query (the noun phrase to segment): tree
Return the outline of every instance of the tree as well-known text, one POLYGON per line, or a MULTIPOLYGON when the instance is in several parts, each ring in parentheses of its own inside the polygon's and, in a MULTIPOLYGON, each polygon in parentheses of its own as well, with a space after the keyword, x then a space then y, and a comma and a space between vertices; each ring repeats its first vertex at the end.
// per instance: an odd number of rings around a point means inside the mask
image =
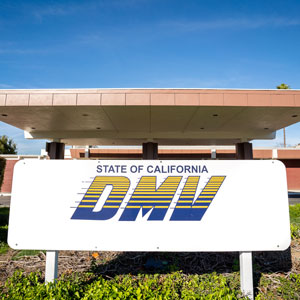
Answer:
POLYGON ((279 85, 278 84, 277 89, 290 89, 290 86, 284 83, 283 83, 279 85))
POLYGON ((17 154, 17 149, 16 145, 13 141, 13 140, 8 138, 8 137, 4 135, 0 137, 0 154, 17 154))
MULTIPOLYGON (((290 86, 284 83, 283 83, 279 85, 278 84, 277 89, 290 89, 290 86)), ((285 128, 283 128, 284 140, 284 148, 286 148, 286 135, 285 128)))

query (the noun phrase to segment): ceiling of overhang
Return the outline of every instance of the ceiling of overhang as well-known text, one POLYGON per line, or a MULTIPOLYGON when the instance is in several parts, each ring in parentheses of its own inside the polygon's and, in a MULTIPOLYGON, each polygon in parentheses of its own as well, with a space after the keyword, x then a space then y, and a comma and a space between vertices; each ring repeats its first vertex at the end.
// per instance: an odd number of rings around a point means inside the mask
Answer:
POLYGON ((0 121, 13 125, 28 132, 27 137, 37 139, 60 139, 67 144, 76 145, 139 145, 146 141, 153 140, 162 145, 222 145, 233 144, 237 142, 256 139, 271 139, 275 137, 276 130, 300 121, 300 107, 265 107, 231 106, 166 106, 145 105, 138 106, 108 105, 104 106, 0 106, 0 121))

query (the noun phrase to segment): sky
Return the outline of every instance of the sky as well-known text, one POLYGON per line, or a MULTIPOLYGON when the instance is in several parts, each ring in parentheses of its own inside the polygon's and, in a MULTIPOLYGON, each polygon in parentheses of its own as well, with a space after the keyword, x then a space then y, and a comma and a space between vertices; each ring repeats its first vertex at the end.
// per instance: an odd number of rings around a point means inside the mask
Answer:
MULTIPOLYGON (((137 0, 61 1, 0 0, 0 89, 61 88, 227 88, 272 89, 281 83, 286 83, 294 89, 300 89, 300 1, 257 0, 205 0, 137 0)), ((17 144, 19 154, 39 154, 41 148, 45 148, 45 141, 28 141, 24 139, 23 131, 0 122, 0 136, 4 134, 14 139, 17 144)), ((287 144, 292 146, 300 143, 300 124, 287 127, 287 144)), ((254 141, 254 146, 267 147, 281 146, 283 142, 282 129, 273 141, 254 141)))

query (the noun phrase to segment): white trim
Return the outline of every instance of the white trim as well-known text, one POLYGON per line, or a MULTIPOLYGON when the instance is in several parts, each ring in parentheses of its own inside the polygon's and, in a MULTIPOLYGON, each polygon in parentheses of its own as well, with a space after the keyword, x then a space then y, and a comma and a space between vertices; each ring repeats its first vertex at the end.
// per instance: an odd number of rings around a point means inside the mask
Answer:
POLYGON ((30 159, 42 159, 47 157, 44 155, 20 155, 16 154, 18 155, 12 154, 0 154, 0 157, 2 157, 6 159, 7 160, 13 160, 30 159))
POLYGON ((278 149, 272 149, 272 157, 273 159, 277 159, 278 157, 278 149))

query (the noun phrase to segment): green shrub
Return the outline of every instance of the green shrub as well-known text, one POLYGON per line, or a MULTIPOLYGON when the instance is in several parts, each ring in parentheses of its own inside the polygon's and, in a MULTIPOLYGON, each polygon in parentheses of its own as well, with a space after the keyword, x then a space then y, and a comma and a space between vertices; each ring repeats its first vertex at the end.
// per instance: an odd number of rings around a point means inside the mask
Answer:
MULTIPOLYGON (((222 275, 224 274, 211 273, 199 275, 187 275, 180 272, 175 272, 167 274, 140 274, 136 276, 128 274, 107 278, 90 273, 76 273, 68 276, 64 276, 55 283, 44 284, 44 280, 40 273, 32 273, 28 275, 24 275, 21 271, 16 271, 11 278, 7 280, 5 286, 0 286, 0 299, 22 300, 31 299, 81 299, 85 300, 104 299, 110 300, 136 299, 143 300, 147 299, 156 300, 188 300, 225 299, 230 300, 247 298, 241 296, 239 272, 222 275)), ((262 275, 258 284, 257 289, 256 300, 269 299, 299 299, 300 291, 300 274, 292 273, 288 275, 270 274, 262 275)))
POLYGON ((271 278, 270 273, 266 276, 263 275, 260 279, 258 288, 259 292, 256 296, 255 300, 261 300, 286 299, 299 299, 300 291, 300 274, 291 273, 287 276, 278 276, 278 274, 271 278))
POLYGON ((280 285, 277 289, 278 296, 279 296, 284 299, 299 299, 300 297, 300 274, 291 274, 287 277, 280 277, 280 285))
POLYGON ((300 226, 299 226, 296 224, 291 224, 290 229, 291 227, 291 239, 296 239, 300 238, 300 226))
POLYGON ((242 299, 239 290, 239 277, 237 273, 228 276, 218 275, 216 273, 200 275, 185 275, 180 272, 176 272, 164 275, 160 274, 148 275, 150 274, 142 274, 135 276, 129 275, 122 275, 107 279, 101 276, 97 277, 92 274, 87 274, 80 276, 75 274, 69 278, 63 277, 54 284, 44 284, 40 274, 32 273, 26 276, 21 271, 16 271, 12 277, 8 279, 0 294, 1 299, 21 300, 26 299, 81 299, 85 300, 100 299, 136 299, 171 300, 184 299, 188 300, 197 299, 242 299))
POLYGON ((15 300, 27 299, 80 299, 81 290, 81 286, 74 281, 58 280, 56 284, 50 283, 46 285, 44 284, 40 274, 32 273, 26 276, 20 271, 16 271, 12 277, 8 279, 2 291, 2 299, 17 299, 15 300))
POLYGON ((300 204, 296 204, 294 205, 290 205, 289 207, 290 217, 290 221, 291 223, 298 224, 300 227, 300 204))
POLYGON ((292 239, 296 239, 300 238, 300 204, 296 204, 294 205, 290 205, 289 208, 290 215, 291 231, 291 237, 292 239))

